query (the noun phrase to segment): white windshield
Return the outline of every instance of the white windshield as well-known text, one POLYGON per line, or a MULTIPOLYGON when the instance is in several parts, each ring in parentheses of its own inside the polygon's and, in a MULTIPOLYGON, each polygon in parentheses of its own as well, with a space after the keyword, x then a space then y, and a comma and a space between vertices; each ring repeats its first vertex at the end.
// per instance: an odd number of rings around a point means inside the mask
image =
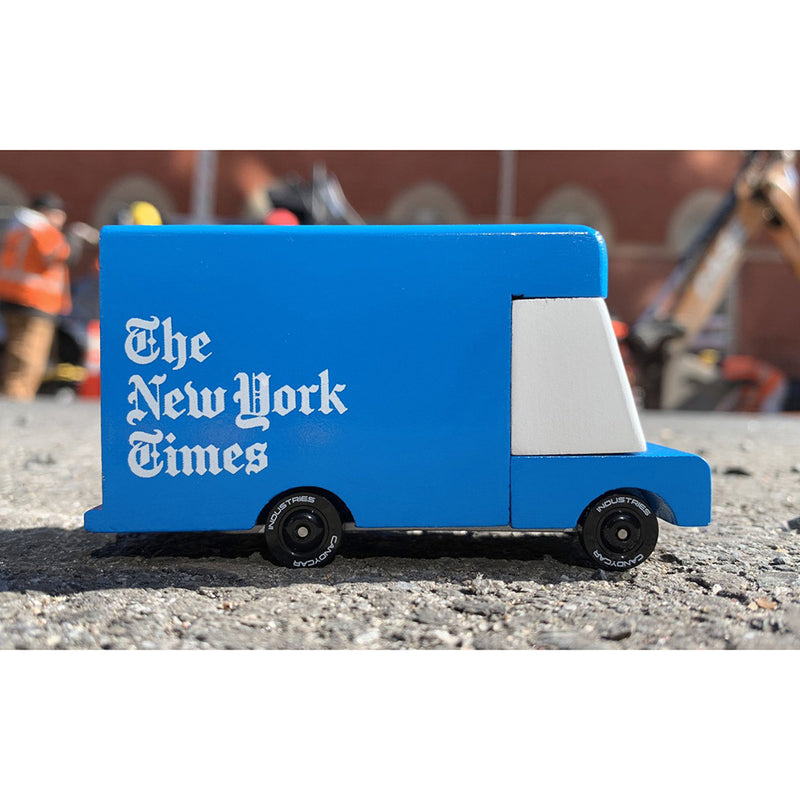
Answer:
POLYGON ((605 302, 600 298, 566 298, 562 299, 521 299, 512 302, 512 342, 511 441, 512 455, 541 455, 643 452, 647 447, 605 302))

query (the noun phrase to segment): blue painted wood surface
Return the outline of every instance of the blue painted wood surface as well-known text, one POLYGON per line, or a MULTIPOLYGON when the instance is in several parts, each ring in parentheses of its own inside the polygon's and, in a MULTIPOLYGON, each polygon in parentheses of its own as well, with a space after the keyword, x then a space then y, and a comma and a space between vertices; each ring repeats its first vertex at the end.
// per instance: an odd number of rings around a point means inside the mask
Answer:
POLYGON ((513 527, 524 529, 566 529, 575 527, 581 514, 590 502, 611 491, 629 489, 643 491, 649 504, 660 517, 672 523, 684 526, 706 525, 710 520, 710 467, 702 458, 685 452, 649 443, 646 452, 614 455, 568 456, 515 456, 511 458, 512 520, 513 527))
MULTIPOLYGON (((588 228, 564 226, 432 226, 382 227, 163 226, 105 228, 100 241, 103 506, 86 514, 86 528, 101 531, 235 530, 253 527, 262 508, 276 495, 292 487, 318 486, 342 498, 361 527, 489 527, 510 525, 510 498, 521 504, 513 519, 548 527, 572 514, 572 496, 552 519, 531 509, 530 475, 540 482, 543 467, 513 466, 510 454, 510 349, 512 297, 597 297, 607 293, 607 257, 601 236, 588 228), (253 376, 269 376, 268 414, 254 414, 253 376)), ((559 506, 559 478, 550 479, 549 506, 559 506)))

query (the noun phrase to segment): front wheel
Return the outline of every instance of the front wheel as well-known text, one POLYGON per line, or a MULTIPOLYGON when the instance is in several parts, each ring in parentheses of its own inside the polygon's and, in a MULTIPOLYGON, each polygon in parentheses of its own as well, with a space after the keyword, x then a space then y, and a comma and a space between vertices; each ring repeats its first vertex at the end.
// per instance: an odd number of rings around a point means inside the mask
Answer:
POLYGON ((342 535, 342 525, 340 516, 332 503, 321 495, 299 491, 287 493, 276 500, 266 512, 265 533, 267 546, 272 557, 280 564, 290 567, 312 567, 321 566, 330 562, 339 546, 342 535))
POLYGON ((601 568, 609 570, 625 570, 642 563, 654 550, 658 539, 658 522, 653 509, 639 497, 625 492, 612 492, 596 500, 585 510, 578 527, 580 542, 587 555, 601 568))

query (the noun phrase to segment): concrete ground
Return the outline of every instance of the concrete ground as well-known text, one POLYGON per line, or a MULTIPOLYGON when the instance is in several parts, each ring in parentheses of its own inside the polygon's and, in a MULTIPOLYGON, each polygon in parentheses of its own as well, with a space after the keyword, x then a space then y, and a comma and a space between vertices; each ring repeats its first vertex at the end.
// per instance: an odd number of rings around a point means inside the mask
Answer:
POLYGON ((628 573, 605 573, 586 564, 573 536, 560 534, 358 532, 347 535, 334 563, 324 568, 291 570, 273 565, 265 556, 261 534, 141 534, 125 537, 91 534, 82 529, 82 512, 100 502, 99 406, 82 401, 67 405, 43 398, 27 406, 0 400, 0 648, 466 648, 746 649, 800 648, 800 417, 648 414, 643 419, 649 440, 700 453, 713 465, 713 523, 704 529, 682 529, 662 523, 658 548, 648 561, 628 573))

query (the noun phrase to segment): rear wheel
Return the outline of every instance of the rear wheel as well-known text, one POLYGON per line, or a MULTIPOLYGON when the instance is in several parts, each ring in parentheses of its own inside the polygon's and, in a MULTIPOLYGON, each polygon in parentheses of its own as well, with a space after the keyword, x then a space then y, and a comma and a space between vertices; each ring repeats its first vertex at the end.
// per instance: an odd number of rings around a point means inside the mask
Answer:
POLYGON ((287 493, 279 498, 267 509, 265 525, 266 544, 272 557, 280 564, 290 567, 312 567, 321 566, 331 561, 341 541, 342 531, 341 519, 334 505, 322 495, 299 491, 287 493))
POLYGON ((605 570, 625 570, 642 563, 654 550, 658 539, 658 523, 654 511, 638 496, 623 492, 612 492, 596 500, 585 510, 578 527, 580 542, 588 557, 605 570))

